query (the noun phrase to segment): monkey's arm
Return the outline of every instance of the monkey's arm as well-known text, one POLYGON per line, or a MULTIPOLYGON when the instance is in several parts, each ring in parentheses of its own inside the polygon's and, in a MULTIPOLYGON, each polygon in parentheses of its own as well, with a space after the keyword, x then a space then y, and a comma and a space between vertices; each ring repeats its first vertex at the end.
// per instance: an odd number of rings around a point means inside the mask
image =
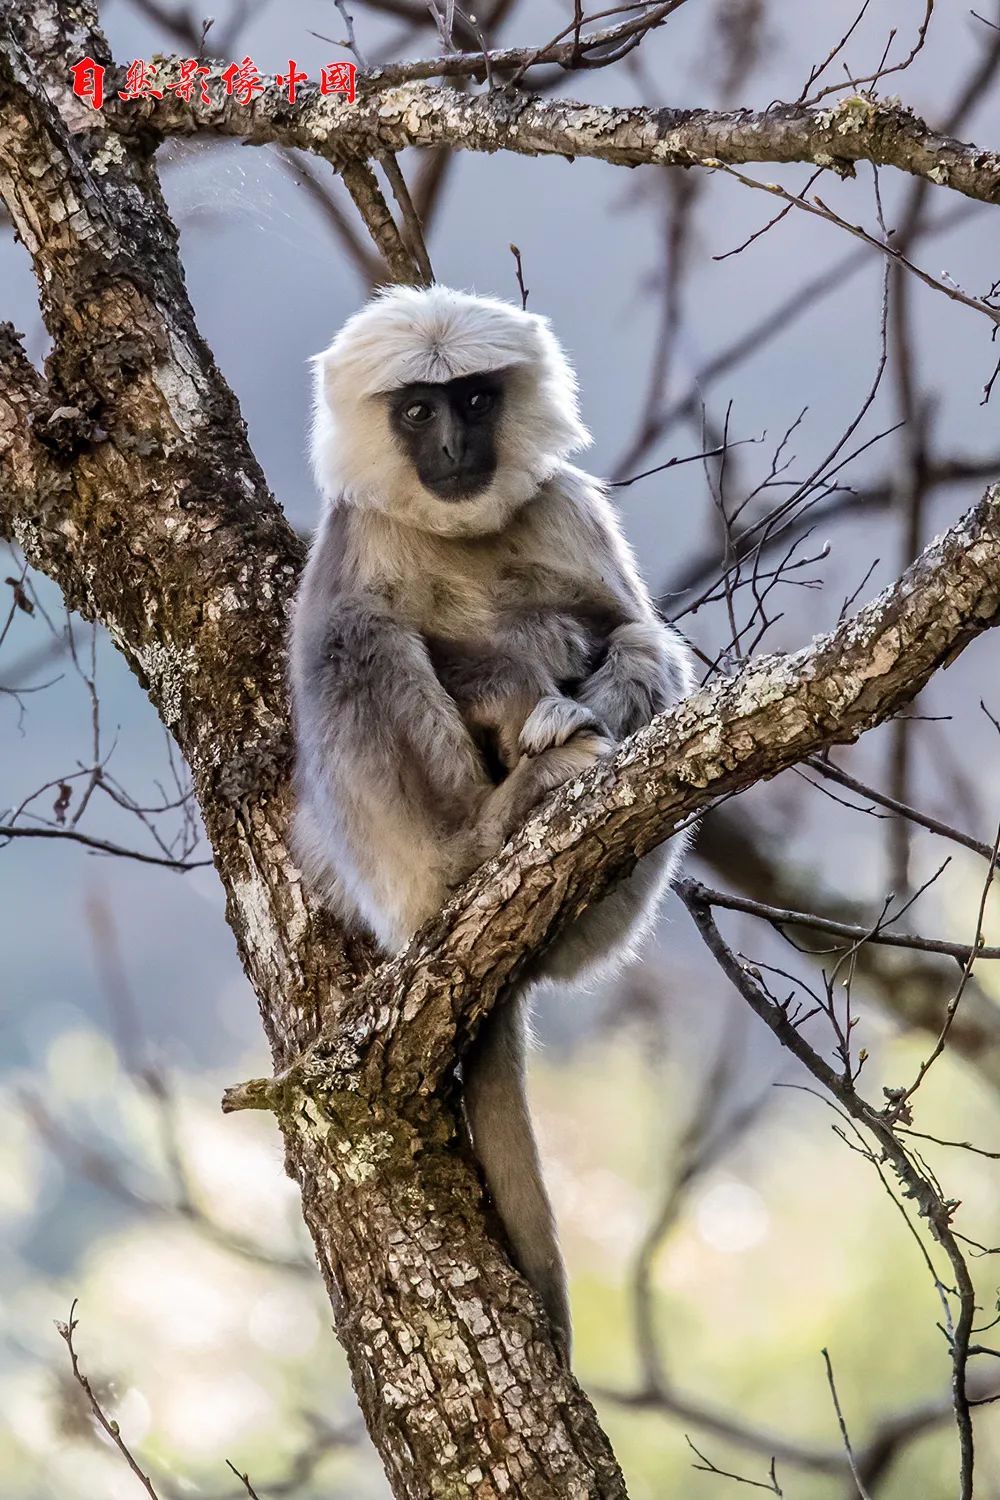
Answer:
POLYGON ((448 889, 479 863, 474 830, 482 803, 493 787, 456 705, 436 678, 422 638, 391 617, 378 600, 353 593, 322 600, 322 610, 299 609, 293 630, 292 673, 299 746, 297 771, 301 803, 300 851, 311 875, 321 863, 336 873, 343 908, 357 910, 385 944, 395 947, 442 904, 448 889))
POLYGON ((584 625, 569 612, 520 608, 501 615, 495 639, 488 641, 455 641, 429 636, 426 643, 436 673, 471 729, 493 745, 504 768, 513 769, 523 753, 536 754, 552 745, 563 745, 578 729, 604 730, 591 713, 562 692, 559 684, 583 679, 592 661, 592 640, 584 625))
POLYGON ((653 617, 624 624, 612 631, 603 662, 582 684, 578 692, 578 701, 606 725, 616 740, 621 740, 645 725, 655 716, 688 694, 695 685, 691 654, 683 640, 672 627, 653 617))
POLYGON ((648 723, 652 717, 691 692, 695 682, 692 653, 677 631, 658 617, 611 507, 597 485, 590 481, 565 497, 568 505, 576 509, 582 591, 596 611, 602 609, 619 622, 609 632, 603 657, 596 669, 584 678, 574 697, 603 723, 618 741, 648 723))

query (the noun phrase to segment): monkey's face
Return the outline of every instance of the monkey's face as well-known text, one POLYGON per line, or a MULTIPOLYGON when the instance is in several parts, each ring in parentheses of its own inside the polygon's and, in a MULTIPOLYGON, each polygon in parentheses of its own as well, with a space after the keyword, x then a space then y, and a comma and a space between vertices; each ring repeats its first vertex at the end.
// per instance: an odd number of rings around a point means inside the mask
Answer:
POLYGON ((497 470, 497 434, 505 396, 503 370, 460 377, 444 383, 411 383, 385 396, 393 436, 406 454, 424 488, 441 501, 458 502, 473 498, 488 488, 497 470))

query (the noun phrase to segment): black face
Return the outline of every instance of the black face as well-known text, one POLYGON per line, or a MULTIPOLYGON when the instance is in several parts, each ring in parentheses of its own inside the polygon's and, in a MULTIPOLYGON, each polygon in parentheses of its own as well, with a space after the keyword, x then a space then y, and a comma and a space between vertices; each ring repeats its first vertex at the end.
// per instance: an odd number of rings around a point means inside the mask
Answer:
POLYGON ((442 384, 413 383, 389 395, 389 413, 392 430, 404 448, 425 488, 444 501, 469 499, 488 486, 497 468, 496 436, 503 398, 503 381, 499 371, 458 378, 442 384))

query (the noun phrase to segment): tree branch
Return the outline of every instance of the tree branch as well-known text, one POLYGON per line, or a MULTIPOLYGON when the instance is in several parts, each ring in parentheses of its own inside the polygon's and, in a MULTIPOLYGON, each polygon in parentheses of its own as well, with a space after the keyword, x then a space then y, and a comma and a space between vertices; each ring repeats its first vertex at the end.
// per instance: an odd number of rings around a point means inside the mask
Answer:
MULTIPOLYGON (((716 808, 700 828, 696 854, 728 882, 754 898, 781 907, 820 907, 841 921, 862 927, 870 914, 857 901, 848 901, 827 887, 820 874, 794 866, 770 829, 740 809, 716 808)), ((854 957, 855 972, 882 1007, 904 1027, 924 1029, 937 1036, 956 983, 954 967, 930 956, 924 958, 890 947, 864 943, 854 957)), ((950 1033, 950 1048, 975 1068, 991 1088, 1000 1088, 1000 1005, 975 985, 974 978, 950 1033)))
MULTIPOLYGON (((958 1310, 948 1329, 947 1340, 952 1363, 952 1402, 958 1431, 961 1460, 960 1500, 971 1500, 973 1489, 973 1431, 966 1380, 970 1341, 976 1307, 975 1290, 951 1221, 957 1204, 944 1198, 935 1181, 912 1161, 885 1112, 879 1112, 809 1044, 787 1010, 770 995, 745 963, 741 963, 721 936, 708 903, 694 884, 682 880, 677 887, 703 940, 724 973, 758 1017, 764 1021, 785 1048, 801 1062, 837 1102, 844 1116, 871 1136, 879 1149, 878 1162, 885 1162, 948 1258, 958 1310)), ((939 1296, 948 1293, 934 1273, 939 1296)))
POLYGON ((688 881, 689 888, 706 904, 758 916, 780 931, 787 927, 809 929, 842 939, 848 944, 867 942, 950 956, 960 963, 967 963, 972 956, 987 959, 1000 959, 1000 949, 981 946, 975 950, 967 944, 955 943, 911 933, 898 933, 881 924, 866 926, 847 923, 812 913, 770 906, 761 902, 708 888, 695 881, 688 881))
POLYGON ((181 872, 212 865, 211 859, 191 860, 177 859, 133 849, 88 835, 77 829, 31 824, 20 825, 0 824, 0 848, 4 848, 4 842, 24 838, 61 839, 80 844, 95 852, 168 868, 181 872))
POLYGON ((407 246, 387 204, 371 167, 364 161, 352 161, 343 166, 341 176, 377 248, 385 261, 393 280, 403 283, 426 284, 431 278, 428 274, 429 268, 407 246))
POLYGON ((940 134, 901 104, 852 95, 824 108, 780 104, 764 112, 626 108, 538 98, 505 88, 475 95, 420 82, 363 91, 353 105, 304 85, 293 108, 276 88, 268 88, 245 107, 225 96, 216 72, 207 81, 213 98, 210 104, 170 97, 105 106, 124 131, 140 124, 166 135, 193 135, 208 131, 242 139, 249 144, 273 143, 305 149, 339 164, 347 157, 376 158, 408 146, 449 146, 454 149, 595 158, 619 165, 691 165, 801 162, 845 171, 859 160, 889 166, 987 203, 1000 202, 1000 155, 940 134))
POLYGON ((481 868, 400 955, 382 965, 343 1006, 318 1043, 286 1076, 298 1088, 360 1087, 375 1094, 430 1097, 489 1009, 515 985, 529 955, 542 951, 572 916, 598 898, 641 857, 704 808, 835 743, 846 743, 900 710, 941 666, 947 666, 977 634, 1000 621, 1000 490, 997 485, 945 535, 932 542, 899 580, 833 632, 792 655, 751 658, 737 677, 713 682, 625 742, 612 757, 554 794, 497 857, 481 868))

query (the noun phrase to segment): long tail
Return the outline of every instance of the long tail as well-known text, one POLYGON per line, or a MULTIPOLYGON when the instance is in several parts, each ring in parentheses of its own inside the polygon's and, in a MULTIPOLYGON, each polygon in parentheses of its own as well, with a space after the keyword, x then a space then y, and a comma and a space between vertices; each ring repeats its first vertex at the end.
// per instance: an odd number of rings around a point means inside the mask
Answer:
POLYGON ((538 1294, 568 1360, 570 1348, 571 1324, 565 1271, 557 1237, 553 1213, 544 1183, 526 1095, 527 1020, 525 999, 521 995, 496 1008, 486 1020, 463 1063, 465 1107, 476 1151, 496 1209, 508 1236, 513 1261, 538 1294))

